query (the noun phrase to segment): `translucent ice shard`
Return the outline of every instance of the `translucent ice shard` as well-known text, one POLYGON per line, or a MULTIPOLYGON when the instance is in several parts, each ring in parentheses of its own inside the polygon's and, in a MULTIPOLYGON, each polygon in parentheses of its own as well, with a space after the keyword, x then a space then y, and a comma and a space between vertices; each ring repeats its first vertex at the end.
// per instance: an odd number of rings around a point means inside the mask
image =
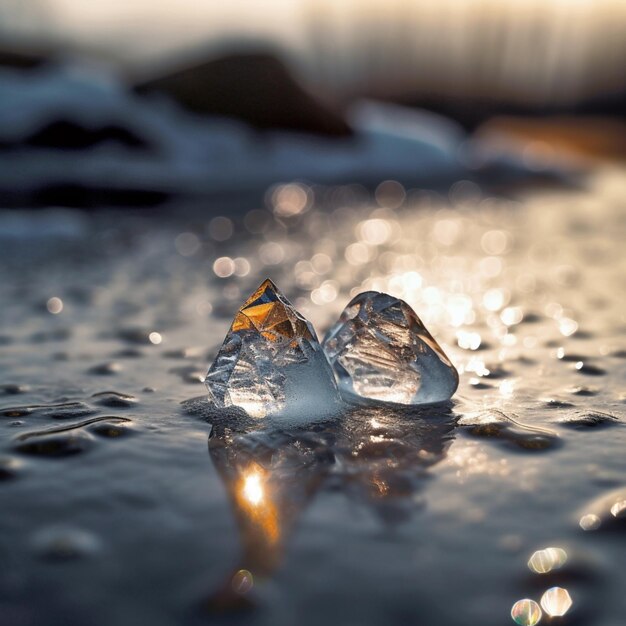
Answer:
POLYGON ((347 306, 342 313, 339 320, 330 330, 324 341, 324 348, 335 371, 340 390, 349 396, 408 405, 436 403, 448 400, 458 387, 458 373, 440 347, 408 304, 401 300, 383 293, 369 291, 357 295, 347 306))
POLYGON ((239 406, 252 417, 274 416, 296 423, 311 422, 335 412, 339 402, 339 394, 332 370, 311 324, 299 314, 271 280, 266 279, 238 311, 220 350, 205 379, 211 401, 218 407, 239 406))

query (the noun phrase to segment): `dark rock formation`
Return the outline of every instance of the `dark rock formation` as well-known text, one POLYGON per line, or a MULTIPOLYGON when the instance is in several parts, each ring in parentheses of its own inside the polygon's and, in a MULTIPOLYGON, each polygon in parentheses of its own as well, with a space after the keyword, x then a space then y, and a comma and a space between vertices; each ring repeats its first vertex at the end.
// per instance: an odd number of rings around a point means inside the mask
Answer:
POLYGON ((318 101, 299 85, 280 61, 268 54, 239 54, 222 57, 178 70, 164 76, 138 83, 133 88, 139 93, 161 92, 167 94, 188 110, 201 114, 229 117, 239 119, 260 130, 279 129, 338 137, 350 136, 353 132, 340 115, 318 101))

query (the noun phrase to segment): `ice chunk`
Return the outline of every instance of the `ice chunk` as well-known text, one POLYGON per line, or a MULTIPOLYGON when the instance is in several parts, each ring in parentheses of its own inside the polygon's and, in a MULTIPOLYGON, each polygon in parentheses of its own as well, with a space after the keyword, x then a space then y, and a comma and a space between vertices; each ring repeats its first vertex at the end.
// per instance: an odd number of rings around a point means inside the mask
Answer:
POLYGON ((248 415, 255 418, 270 416, 292 423, 307 423, 317 421, 336 413, 340 399, 334 375, 311 324, 299 314, 271 280, 266 279, 248 299, 237 313, 221 348, 205 379, 211 401, 219 408, 237 406, 245 410, 248 415))
POLYGON ((448 400, 456 390, 459 380, 457 371, 416 314, 406 302, 383 293, 369 291, 357 295, 343 311, 338 322, 332 327, 324 341, 324 348, 335 371, 341 392, 349 396, 408 405, 436 403, 448 400))

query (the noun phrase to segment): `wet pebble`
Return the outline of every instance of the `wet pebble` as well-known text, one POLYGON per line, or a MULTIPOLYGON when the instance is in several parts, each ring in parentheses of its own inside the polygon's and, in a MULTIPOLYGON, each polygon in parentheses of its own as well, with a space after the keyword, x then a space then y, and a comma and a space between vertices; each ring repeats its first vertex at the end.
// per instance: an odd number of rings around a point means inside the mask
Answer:
POLYGON ((69 526, 55 526, 42 529, 34 534, 31 541, 32 548, 35 554, 43 559, 59 561, 72 560, 92 556, 101 550, 101 543, 97 536, 90 532, 83 529, 69 526))
POLYGON ((114 408, 125 408, 133 406, 138 402, 137 398, 131 395, 113 391, 106 391, 93 394, 91 397, 94 404, 114 408))
POLYGON ((596 411, 573 411, 565 415, 559 416, 556 422, 563 426, 580 429, 601 427, 619 424, 620 420, 617 416, 607 413, 596 411))
POLYGON ((31 405, 8 407, 0 410, 0 417, 10 418, 14 418, 30 416, 41 417, 47 417, 55 419, 69 419, 93 414, 97 411, 87 404, 79 401, 68 402, 46 405, 31 405))

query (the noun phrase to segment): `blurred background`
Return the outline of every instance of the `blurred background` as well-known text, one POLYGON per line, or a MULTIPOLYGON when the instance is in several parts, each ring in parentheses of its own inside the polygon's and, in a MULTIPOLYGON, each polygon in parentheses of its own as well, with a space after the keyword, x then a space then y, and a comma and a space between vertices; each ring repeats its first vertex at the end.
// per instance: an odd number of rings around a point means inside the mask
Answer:
POLYGON ((76 0, 0 0, 0 142, 4 174, 0 176, 2 205, 63 204, 77 205, 157 204, 173 196, 257 193, 278 180, 306 179, 311 182, 376 184, 389 177, 428 186, 459 173, 453 168, 501 167, 543 170, 557 158, 581 163, 599 159, 622 160, 626 151, 622 117, 625 98, 626 6, 618 0, 440 0, 362 0, 234 1, 229 3, 152 1, 89 3, 76 0), (60 172, 57 150, 74 153, 60 172), (380 107, 381 102, 403 105, 403 109, 380 107))

